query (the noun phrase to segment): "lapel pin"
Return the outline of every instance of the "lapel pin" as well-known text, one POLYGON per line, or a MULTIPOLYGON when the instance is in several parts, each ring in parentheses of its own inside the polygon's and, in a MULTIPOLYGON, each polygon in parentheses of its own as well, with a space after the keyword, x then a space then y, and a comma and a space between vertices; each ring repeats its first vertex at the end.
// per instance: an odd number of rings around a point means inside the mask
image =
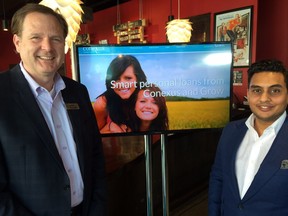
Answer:
POLYGON ((288 160, 282 160, 280 169, 288 169, 288 160))
POLYGON ((65 104, 67 109, 68 110, 79 110, 80 109, 78 103, 67 103, 65 104))

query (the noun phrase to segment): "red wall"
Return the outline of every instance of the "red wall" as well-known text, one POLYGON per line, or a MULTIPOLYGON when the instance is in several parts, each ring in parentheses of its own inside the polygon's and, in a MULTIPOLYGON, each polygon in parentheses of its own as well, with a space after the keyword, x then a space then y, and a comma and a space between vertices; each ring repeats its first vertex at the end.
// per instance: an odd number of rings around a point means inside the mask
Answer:
MULTIPOLYGON (((187 0, 182 0, 180 3, 180 18, 185 18, 202 14, 211 13, 211 33, 213 33, 213 27, 214 13, 252 5, 253 5, 257 15, 257 10, 258 0, 232 0, 199 0, 195 1, 187 0)), ((145 0, 143 3, 143 16, 149 23, 145 30, 148 36, 148 42, 151 43, 166 42, 165 27, 168 20, 168 16, 170 15, 170 1, 161 1, 161 3, 154 0, 145 0)), ((98 43, 99 40, 108 39, 108 43, 116 43, 116 37, 113 36, 112 26, 117 24, 117 6, 94 13, 94 20, 82 26, 80 33, 89 33, 93 43, 98 43)), ((139 7, 138 0, 131 0, 128 2, 119 5, 120 11, 121 22, 133 21, 141 18, 139 14, 139 7)), ((178 0, 172 0, 172 13, 174 18, 178 18, 178 0)))
MULTIPOLYGON (((180 17, 178 17, 178 0, 172 0, 172 13, 175 18, 185 18, 202 14, 211 13, 211 40, 213 40, 213 33, 214 13, 230 10, 247 6, 254 6, 253 26, 252 53, 252 61, 255 61, 256 45, 256 36, 258 0, 216 0, 218 1, 212 0, 179 0, 180 4, 180 17)), ((147 20, 149 24, 145 29, 147 36, 148 43, 161 43, 166 42, 165 28, 171 8, 170 7, 170 1, 166 0, 144 0, 142 4, 143 18, 147 20)), ((80 33, 89 33, 91 38, 91 43, 98 43, 100 40, 107 39, 109 43, 116 43, 116 37, 113 35, 112 26, 117 24, 117 8, 116 6, 94 13, 93 21, 81 25, 81 29, 80 33)), ((2 42, 0 55, 5 61, 0 61, 0 71, 8 68, 10 64, 17 64, 19 61, 19 57, 15 54, 12 42, 12 36, 6 32, 0 32, 0 37, 2 42)), ((119 7, 121 22, 133 21, 141 18, 139 11, 139 0, 131 0, 120 5, 119 7)), ((245 94, 246 96, 247 80, 246 73, 247 68, 243 68, 243 86, 235 86, 233 90, 241 100, 245 94)), ((70 53, 68 53, 66 60, 66 67, 68 71, 67 76, 71 76, 71 68, 70 53)))
POLYGON ((0 48, 1 46, 0 53, 0 60, 1 58, 0 65, 0 71, 3 71, 9 69, 10 66, 15 64, 19 63, 20 59, 18 54, 16 53, 13 42, 12 38, 12 34, 9 32, 2 31, 2 28, 0 31, 0 48))
POLYGON ((256 59, 258 60, 271 57, 271 56, 280 60, 284 62, 288 67, 288 42, 287 38, 288 34, 288 0, 266 0, 264 1, 259 1, 259 12, 258 17, 262 21, 258 23, 257 30, 258 28, 257 40, 256 59))

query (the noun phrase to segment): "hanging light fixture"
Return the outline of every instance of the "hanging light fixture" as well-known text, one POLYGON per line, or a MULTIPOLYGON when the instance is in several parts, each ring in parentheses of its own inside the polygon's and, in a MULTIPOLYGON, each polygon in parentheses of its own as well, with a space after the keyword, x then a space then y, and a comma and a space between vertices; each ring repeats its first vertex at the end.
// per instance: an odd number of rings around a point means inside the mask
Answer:
POLYGON ((2 22, 2 27, 3 31, 8 31, 9 29, 9 21, 5 19, 3 19, 2 22))
MULTIPOLYGON (((172 10, 170 11, 169 22, 167 23, 166 30, 166 34, 170 43, 189 42, 192 35, 192 23, 188 20, 190 19, 180 19, 180 0, 178 0, 178 19, 173 19, 172 10)), ((173 0, 170 0, 171 5, 169 6, 172 8, 172 4, 171 1, 173 0)))
POLYGON ((8 31, 9 27, 8 28, 9 24, 9 22, 10 21, 6 20, 5 7, 4 1, 6 0, 2 0, 2 6, 3 12, 2 27, 3 31, 8 31))
POLYGON ((170 0, 170 15, 168 17, 168 22, 172 21, 173 19, 174 21, 174 15, 172 13, 172 0, 170 0))
POLYGON ((76 40, 78 32, 80 29, 80 25, 82 21, 82 14, 84 14, 84 12, 81 7, 82 6, 80 5, 84 3, 80 0, 43 0, 38 4, 41 4, 51 8, 55 11, 59 13, 65 18, 68 25, 68 34, 66 38, 65 53, 67 53, 69 49, 70 48, 71 48, 73 44, 76 40))

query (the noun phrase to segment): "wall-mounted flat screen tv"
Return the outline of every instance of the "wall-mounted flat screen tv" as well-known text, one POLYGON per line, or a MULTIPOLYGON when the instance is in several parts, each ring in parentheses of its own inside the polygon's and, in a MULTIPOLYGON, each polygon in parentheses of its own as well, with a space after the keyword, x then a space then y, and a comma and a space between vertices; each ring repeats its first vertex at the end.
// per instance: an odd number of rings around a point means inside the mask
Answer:
POLYGON ((230 120, 231 97, 232 47, 229 42, 210 42, 195 44, 187 43, 167 44, 139 44, 117 45, 76 45, 76 56, 78 81, 87 87, 100 131, 103 136, 144 134, 188 132, 194 129, 223 128, 230 120))

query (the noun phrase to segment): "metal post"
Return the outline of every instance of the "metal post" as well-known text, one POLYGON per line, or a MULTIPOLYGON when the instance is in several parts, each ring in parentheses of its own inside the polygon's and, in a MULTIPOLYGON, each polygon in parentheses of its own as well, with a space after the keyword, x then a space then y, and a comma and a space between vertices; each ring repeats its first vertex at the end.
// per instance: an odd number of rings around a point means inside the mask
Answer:
POLYGON ((167 167, 168 167, 167 163, 166 146, 167 139, 167 135, 163 134, 161 134, 161 159, 162 177, 162 194, 163 216, 169 216, 169 199, 168 180, 168 171, 167 167))
POLYGON ((150 135, 144 135, 145 151, 145 156, 146 174, 146 199, 147 205, 146 203, 147 209, 147 216, 153 216, 153 208, 152 189, 152 152, 151 154, 152 136, 150 135))

